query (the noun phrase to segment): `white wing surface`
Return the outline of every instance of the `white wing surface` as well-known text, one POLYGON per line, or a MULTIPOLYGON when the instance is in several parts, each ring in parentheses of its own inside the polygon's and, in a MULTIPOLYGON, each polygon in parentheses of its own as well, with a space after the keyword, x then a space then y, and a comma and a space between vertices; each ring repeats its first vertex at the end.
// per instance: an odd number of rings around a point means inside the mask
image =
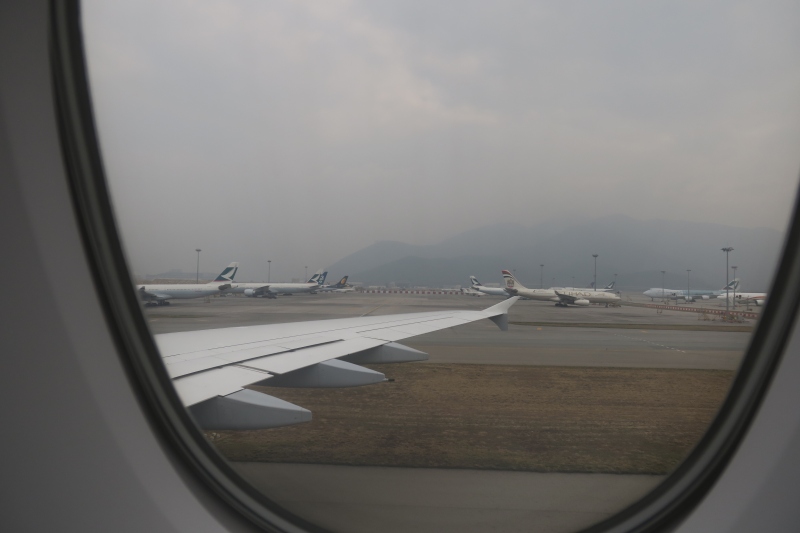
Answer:
POLYGON ((267 386, 315 387, 342 387, 363 385, 386 380, 383 374, 356 365, 345 360, 363 363, 398 362, 428 359, 426 354, 398 344, 399 340, 484 319, 491 319, 503 330, 507 329, 507 311, 519 298, 515 297, 484 310, 477 311, 457 310, 338 319, 160 334, 155 338, 168 372, 182 401, 191 411, 200 425, 210 429, 249 429, 280 426, 310 420, 310 412, 286 402, 242 388, 255 383, 267 386))

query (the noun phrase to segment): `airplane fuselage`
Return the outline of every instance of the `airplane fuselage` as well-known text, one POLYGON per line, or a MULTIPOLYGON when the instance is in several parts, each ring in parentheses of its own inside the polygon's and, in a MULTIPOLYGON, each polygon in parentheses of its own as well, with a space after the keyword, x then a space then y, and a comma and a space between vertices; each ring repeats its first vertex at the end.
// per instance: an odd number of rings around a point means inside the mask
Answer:
MULTIPOLYGON (((577 301, 587 301, 591 303, 607 304, 621 301, 621 298, 618 294, 601 290, 575 289, 570 289, 566 290, 556 290, 552 291, 557 295, 564 304, 564 297, 574 298, 577 301)), ((581 306, 586 304, 577 304, 581 306)))
POLYGON ((487 295, 500 296, 508 297, 510 295, 503 288, 495 287, 488 287, 480 285, 472 285, 471 289, 475 290, 487 295))
POLYGON ((247 296, 256 296, 265 295, 269 293, 274 295, 285 294, 312 293, 316 291, 320 286, 316 283, 235 283, 226 292, 236 294, 244 294, 247 296))
POLYGON ((189 299, 200 298, 217 294, 221 292, 219 287, 225 285, 222 283, 215 283, 213 284, 151 284, 137 285, 137 290, 142 300, 147 301, 162 301, 170 299, 189 299))
POLYGON ((694 299, 698 298, 703 299, 709 299, 724 293, 726 291, 715 290, 689 290, 687 295, 687 290, 659 288, 651 288, 644 292, 643 294, 654 299, 688 299, 694 299))
POLYGON ((516 295, 532 300, 545 301, 560 302, 560 299, 554 289, 533 289, 516 286, 515 288, 503 289, 507 296, 516 295))
POLYGON ((728 294, 722 294, 716 297, 719 299, 725 300, 726 298, 735 303, 742 305, 748 305, 752 304, 758 306, 763 306, 767 299, 767 293, 746 293, 729 291, 731 292, 728 294))

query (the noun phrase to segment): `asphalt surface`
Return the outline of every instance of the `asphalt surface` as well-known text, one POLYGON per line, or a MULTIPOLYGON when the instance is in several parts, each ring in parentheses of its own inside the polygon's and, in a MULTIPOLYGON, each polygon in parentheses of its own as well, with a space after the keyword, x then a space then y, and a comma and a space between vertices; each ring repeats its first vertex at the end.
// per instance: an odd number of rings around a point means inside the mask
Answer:
MULTIPOLYGON (((501 332, 489 321, 469 324, 407 339, 403 343, 429 353, 431 362, 454 363, 663 368, 718 369, 732 370, 737 368, 751 336, 750 332, 734 331, 755 324, 752 319, 734 327, 717 321, 701 320, 703 315, 677 311, 664 311, 628 306, 607 308, 600 306, 560 308, 546 302, 520 301, 511 308, 508 319, 519 322, 558 324, 561 326, 510 325, 508 332, 501 332), (710 331, 689 331, 699 325, 710 331), (675 329, 646 329, 648 325, 675 329), (593 324, 603 327, 586 327, 593 324)), ((269 300, 238 297, 212 298, 207 303, 202 300, 176 300, 169 306, 145 309, 153 333, 336 318, 455 309, 482 309, 499 302, 500 298, 432 295, 374 294, 341 294, 300 295, 269 300)))
POLYGON ((603 474, 572 474, 400 468, 258 463, 236 463, 235 468, 258 489, 291 512, 334 531, 399 533, 404 532, 484 532, 489 531, 555 533, 578 530, 607 518, 633 502, 659 483, 664 477, 603 474))
MULTIPOLYGON (((606 518, 641 497, 662 478, 653 476, 588 474, 544 474, 540 473, 253 463, 239 463, 235 466, 258 488, 290 510, 329 529, 343 531, 457 531, 461 532, 504 531, 571 532, 606 518)), ((513 325, 504 333, 487 320, 408 339, 403 343, 429 353, 431 362, 450 363, 653 368, 736 369, 752 335, 693 312, 663 311, 631 306, 605 308, 600 306, 560 308, 544 302, 520 301, 510 310, 509 319, 535 325, 513 325), (701 324, 706 331, 688 331, 701 324)), ((237 297, 212 298, 208 300, 176 300, 169 306, 146 308, 145 314, 154 333, 373 315, 457 309, 482 309, 499 302, 501 298, 431 295, 375 294, 347 294, 295 295, 272 300, 237 297)), ((631 296, 631 300, 646 303, 646 297, 631 296)), ((736 327, 755 326, 754 319, 736 327)), ((719 307, 715 301, 702 304, 719 307)))

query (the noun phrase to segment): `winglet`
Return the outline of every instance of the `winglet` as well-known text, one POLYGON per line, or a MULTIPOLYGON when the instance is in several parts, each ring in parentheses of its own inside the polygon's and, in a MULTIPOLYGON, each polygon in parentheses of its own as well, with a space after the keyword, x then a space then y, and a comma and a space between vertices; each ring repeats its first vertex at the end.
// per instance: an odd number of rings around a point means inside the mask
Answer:
POLYGON ((508 331, 508 311, 513 304, 521 298, 518 296, 514 296, 484 310, 482 311, 490 316, 487 317, 494 322, 502 331, 508 331))

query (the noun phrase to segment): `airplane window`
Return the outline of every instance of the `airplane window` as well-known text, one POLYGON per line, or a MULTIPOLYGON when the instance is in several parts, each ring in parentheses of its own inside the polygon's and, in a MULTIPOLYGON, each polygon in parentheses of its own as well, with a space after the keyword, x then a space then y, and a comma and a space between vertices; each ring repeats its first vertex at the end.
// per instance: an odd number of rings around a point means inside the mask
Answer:
POLYGON ((137 299, 178 400, 229 470, 242 478, 279 514, 309 529, 361 531, 574 531, 614 521, 673 481, 710 435, 737 379, 770 298, 795 199, 800 141, 797 63, 800 7, 794 5, 670 2, 593 4, 522 2, 264 2, 236 1, 82 3, 82 27, 93 109, 110 194, 137 299))

